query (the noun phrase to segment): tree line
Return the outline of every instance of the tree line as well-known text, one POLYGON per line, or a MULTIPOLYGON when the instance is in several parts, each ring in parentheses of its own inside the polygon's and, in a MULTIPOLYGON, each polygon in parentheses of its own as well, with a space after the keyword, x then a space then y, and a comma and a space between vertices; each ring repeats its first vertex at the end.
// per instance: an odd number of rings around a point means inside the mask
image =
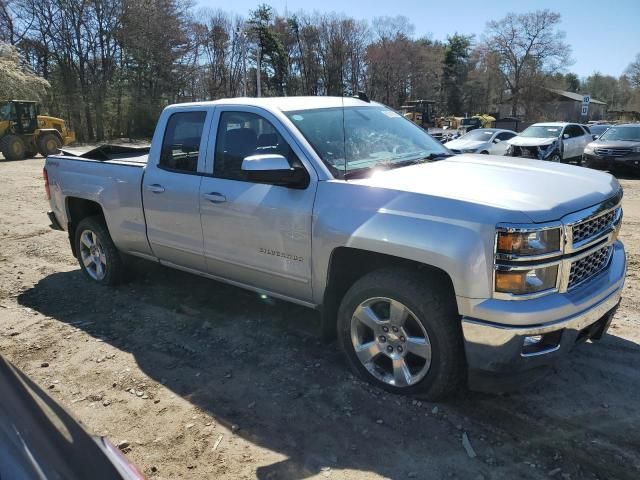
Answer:
POLYGON ((510 103, 512 113, 534 118, 544 93, 543 86, 586 92, 609 103, 609 108, 640 110, 640 54, 621 78, 595 74, 582 81, 566 70, 571 52, 559 27, 560 15, 546 9, 524 14, 508 14, 502 19, 489 22, 480 38, 455 32, 444 41, 414 35, 415 28, 406 17, 381 17, 369 22, 334 13, 309 13, 301 11, 291 15, 280 15, 267 5, 259 5, 245 17, 221 10, 196 9, 189 0, 0 0, 0 62, 15 69, 12 75, 0 76, 6 95, 24 97, 26 81, 34 98, 41 101, 47 110, 68 120, 82 142, 117 137, 150 137, 159 113, 167 104, 248 95, 352 95, 364 90, 371 98, 397 108, 412 99, 433 99, 440 115, 495 112, 499 103, 510 103))

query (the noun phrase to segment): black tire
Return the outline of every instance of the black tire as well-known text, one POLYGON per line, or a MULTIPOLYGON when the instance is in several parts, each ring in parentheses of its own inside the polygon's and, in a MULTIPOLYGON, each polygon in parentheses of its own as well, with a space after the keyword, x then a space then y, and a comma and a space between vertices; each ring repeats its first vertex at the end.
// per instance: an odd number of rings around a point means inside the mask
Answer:
POLYGON ((54 155, 59 153, 62 146, 62 142, 58 136, 52 133, 46 133, 39 138, 38 141, 39 152, 45 157, 50 155, 54 155))
MULTIPOLYGON (((357 281, 346 293, 341 303, 338 314, 338 342, 351 369, 363 379, 392 393, 410 395, 417 395, 431 401, 443 399, 453 394, 463 385, 466 374, 466 366, 460 320, 458 316, 453 292, 438 278, 430 277, 426 274, 399 269, 387 269, 369 273, 357 281), (425 376, 415 383, 400 387, 381 380, 368 370, 358 358, 352 339, 351 323, 356 309, 364 302, 375 297, 385 297, 401 303, 408 308, 413 318, 419 322, 428 335, 428 342, 431 347, 430 365, 425 376)), ((381 352, 375 358, 384 360, 385 353, 381 352)))
POLYGON ((548 159, 548 161, 556 163, 562 163, 562 158, 558 152, 553 152, 548 159))
POLYGON ((125 266, 120 253, 111 238, 104 220, 101 216, 87 217, 80 221, 76 228, 74 236, 74 243, 79 264, 84 274, 91 280, 102 285, 116 285, 123 281, 125 273, 125 266), (99 253, 104 255, 104 271, 102 276, 96 274, 96 269, 90 265, 86 266, 83 255, 89 250, 83 242, 82 237, 84 232, 91 232, 95 235, 96 243, 99 247, 99 253))
POLYGON ((25 156, 25 158, 30 159, 28 158, 33 158, 40 152, 34 151, 26 151, 25 156))
POLYGON ((5 159, 10 160, 21 160, 25 158, 26 150, 26 145, 22 138, 17 135, 10 134, 3 137, 0 141, 0 150, 5 158, 5 159))
POLYGON ((490 153, 487 151, 483 151, 479 153, 486 155, 487 155, 490 153))

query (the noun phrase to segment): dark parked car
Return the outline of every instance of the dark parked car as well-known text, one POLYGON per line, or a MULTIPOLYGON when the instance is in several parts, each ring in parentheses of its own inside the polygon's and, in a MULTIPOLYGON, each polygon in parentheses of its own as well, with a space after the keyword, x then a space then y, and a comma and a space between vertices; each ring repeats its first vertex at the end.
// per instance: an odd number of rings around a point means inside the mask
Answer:
POLYGON ((589 125, 583 125, 592 135, 594 139, 594 140, 601 136, 604 132, 612 126, 613 125, 607 124, 593 124, 589 125))
POLYGON ((612 170, 618 168, 632 170, 636 172, 640 172, 640 124, 627 124, 612 126, 607 130, 596 140, 590 143, 585 147, 583 157, 583 165, 587 167, 612 170))
POLYGON ((49 397, 21 371, 0 356, 0 479, 23 480, 36 479, 40 480, 59 479, 71 480, 92 479, 117 480, 143 480, 144 478, 119 450, 104 438, 93 437, 59 405, 49 397))

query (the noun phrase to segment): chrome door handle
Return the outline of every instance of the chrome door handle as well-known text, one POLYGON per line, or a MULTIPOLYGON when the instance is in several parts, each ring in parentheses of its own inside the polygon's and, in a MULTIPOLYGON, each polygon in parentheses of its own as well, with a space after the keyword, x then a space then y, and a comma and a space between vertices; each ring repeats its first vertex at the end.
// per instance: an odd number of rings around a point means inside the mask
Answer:
POLYGON ((213 203, 222 203, 226 202, 226 197, 223 195, 217 192, 213 192, 204 194, 203 193, 203 197, 213 203))
POLYGON ((145 188, 149 191, 153 193, 163 193, 165 190, 166 189, 162 186, 158 184, 154 184, 150 185, 147 185, 145 188))

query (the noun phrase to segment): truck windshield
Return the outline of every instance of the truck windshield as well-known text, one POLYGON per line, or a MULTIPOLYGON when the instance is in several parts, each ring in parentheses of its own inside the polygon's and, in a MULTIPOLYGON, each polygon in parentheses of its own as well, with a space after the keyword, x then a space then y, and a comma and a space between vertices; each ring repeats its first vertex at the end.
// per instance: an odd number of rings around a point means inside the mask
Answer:
POLYGON ((551 125, 534 125, 529 127, 518 135, 522 137, 545 138, 550 138, 559 137, 563 127, 551 125))
POLYGON ((452 154, 423 130, 394 111, 382 106, 330 108, 284 112, 309 142, 323 161, 337 178, 344 178, 354 175, 366 174, 375 167, 393 168, 411 163, 433 160, 447 157, 452 154))
POLYGON ((600 138, 600 140, 611 140, 628 141, 632 141, 636 142, 640 141, 640 126, 622 126, 620 127, 612 127, 607 130, 600 138))

